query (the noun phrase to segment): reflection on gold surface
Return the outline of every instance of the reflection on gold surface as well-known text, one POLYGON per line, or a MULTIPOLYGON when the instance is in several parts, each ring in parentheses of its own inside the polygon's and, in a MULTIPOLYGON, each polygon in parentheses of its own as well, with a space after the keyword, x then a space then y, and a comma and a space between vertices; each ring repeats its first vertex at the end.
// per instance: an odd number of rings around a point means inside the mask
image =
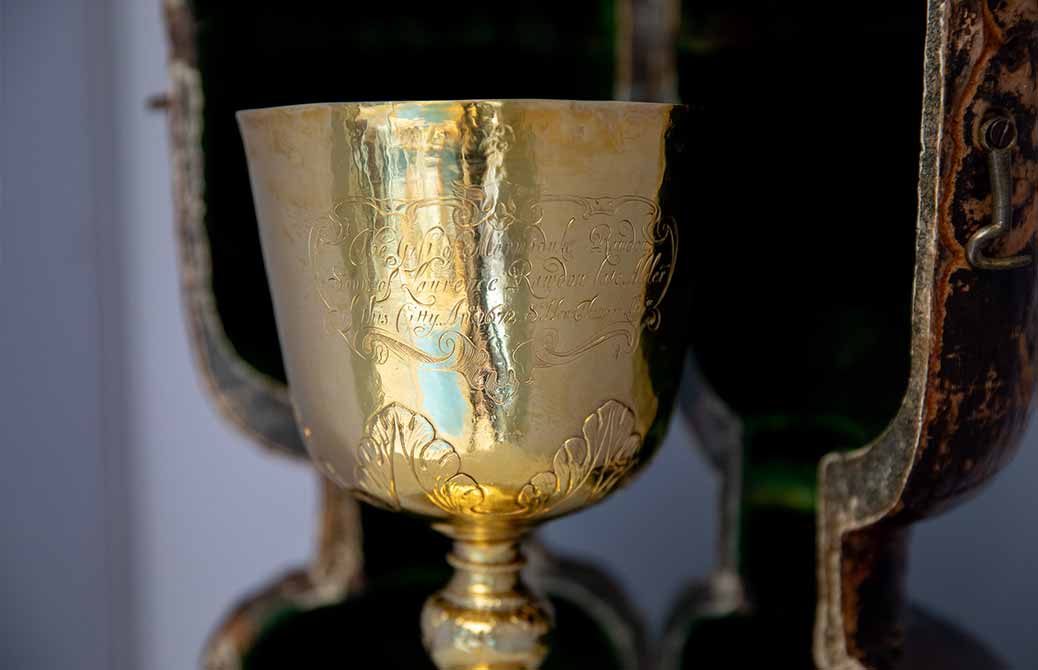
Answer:
POLYGON ((483 486, 463 471, 461 459, 454 447, 436 436, 435 429, 426 417, 396 403, 387 406, 371 419, 358 449, 355 477, 358 488, 357 494, 375 504, 397 511, 403 509, 398 493, 397 478, 403 476, 413 481, 427 499, 447 514, 475 518, 500 516, 519 520, 546 514, 558 504, 574 496, 582 496, 585 505, 603 498, 634 467, 642 442, 641 434, 631 432, 635 416, 629 407, 611 400, 585 419, 582 437, 568 438, 554 455, 551 469, 534 475, 518 489, 483 486))
POLYGON ((666 421, 681 359, 680 336, 685 313, 677 287, 679 240, 673 157, 682 109, 667 105, 549 101, 480 101, 313 105, 239 113, 293 400, 313 459, 340 485, 386 508, 428 517, 456 539, 454 583, 428 603, 423 631, 439 667, 537 667, 549 614, 516 580, 515 540, 534 522, 590 505, 618 486, 654 450, 666 421), (532 624, 517 628, 501 622, 526 607, 532 624))

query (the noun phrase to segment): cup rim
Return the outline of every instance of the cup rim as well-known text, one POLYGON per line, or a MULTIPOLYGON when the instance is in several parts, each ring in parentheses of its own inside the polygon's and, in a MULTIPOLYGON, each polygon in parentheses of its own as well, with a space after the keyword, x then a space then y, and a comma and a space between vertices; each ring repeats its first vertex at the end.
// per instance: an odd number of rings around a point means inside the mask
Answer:
POLYGON ((628 108, 669 109, 688 108, 685 104, 679 103, 612 100, 590 100, 535 98, 473 98, 462 99, 383 101, 353 101, 305 103, 267 107, 242 109, 235 112, 236 118, 240 121, 250 117, 255 117, 277 112, 302 112, 310 110, 339 108, 352 106, 362 108, 425 106, 465 104, 505 104, 545 108, 576 105, 597 108, 628 108))

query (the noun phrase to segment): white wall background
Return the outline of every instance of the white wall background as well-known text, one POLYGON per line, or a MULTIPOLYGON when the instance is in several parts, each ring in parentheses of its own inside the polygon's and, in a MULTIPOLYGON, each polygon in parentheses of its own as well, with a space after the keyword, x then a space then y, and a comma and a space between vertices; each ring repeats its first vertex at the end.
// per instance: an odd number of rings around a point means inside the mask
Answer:
MULTIPOLYGON (((206 634, 234 600, 308 555, 313 539, 316 490, 313 476, 302 467, 262 453, 221 421, 203 393, 189 352, 179 300, 165 118, 145 111, 144 100, 166 87, 165 44, 158 0, 2 0, 0 7, 0 154, 0 435, 4 449, 0 481, 0 667, 31 670, 108 669, 184 670, 195 667, 206 634)), ((1038 535, 1034 476, 1038 469, 1038 436, 1033 429, 1023 454, 982 496, 954 513, 919 526, 913 548, 912 594, 925 604, 971 628, 1020 668, 1038 668, 1038 535)), ((714 557, 716 483, 677 424, 658 459, 629 489, 599 507, 548 526, 543 534, 556 547, 595 558, 620 578, 650 619, 657 624, 684 584, 708 571, 714 557)))
POLYGON ((54 668, 75 657, 86 667, 103 668, 115 638, 105 576, 110 555, 104 492, 105 481, 101 414, 97 394, 104 377, 99 365, 98 273, 94 230, 100 203, 87 161, 95 147, 91 131, 97 119, 87 104, 92 80, 92 46, 82 6, 45 14, 32 7, 12 10, 5 4, 0 15, 0 161, 0 373, 0 435, 4 454, 0 468, 0 666, 11 668, 54 668), (64 35, 60 49, 51 49, 41 35, 64 35))

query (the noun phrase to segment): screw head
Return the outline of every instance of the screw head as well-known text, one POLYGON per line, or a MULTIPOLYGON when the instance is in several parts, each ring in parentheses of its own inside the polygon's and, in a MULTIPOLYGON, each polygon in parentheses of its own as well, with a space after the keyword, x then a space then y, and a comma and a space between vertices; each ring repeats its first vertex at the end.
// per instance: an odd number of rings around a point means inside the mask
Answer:
POLYGON ((1016 128, 1014 123, 1010 118, 1002 116, 997 116, 986 122, 983 128, 983 139, 988 148, 994 150, 1004 150, 1009 148, 1016 142, 1016 128))

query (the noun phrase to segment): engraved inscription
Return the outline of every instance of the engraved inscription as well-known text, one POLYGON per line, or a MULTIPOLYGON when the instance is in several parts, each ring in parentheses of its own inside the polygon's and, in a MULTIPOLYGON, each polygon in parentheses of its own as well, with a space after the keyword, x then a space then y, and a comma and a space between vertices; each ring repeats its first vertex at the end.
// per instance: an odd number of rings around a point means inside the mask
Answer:
POLYGON ((616 357, 634 352, 645 329, 655 330, 660 324, 660 307, 673 277, 678 247, 677 226, 662 217, 656 202, 639 196, 604 197, 546 194, 500 183, 493 189, 456 185, 449 196, 421 199, 346 198, 309 226, 306 257, 317 293, 325 308, 327 331, 339 335, 355 355, 382 365, 394 357, 432 369, 460 374, 472 389, 496 404, 508 400, 521 385, 533 381, 536 369, 569 364, 592 350, 609 346, 616 357))

